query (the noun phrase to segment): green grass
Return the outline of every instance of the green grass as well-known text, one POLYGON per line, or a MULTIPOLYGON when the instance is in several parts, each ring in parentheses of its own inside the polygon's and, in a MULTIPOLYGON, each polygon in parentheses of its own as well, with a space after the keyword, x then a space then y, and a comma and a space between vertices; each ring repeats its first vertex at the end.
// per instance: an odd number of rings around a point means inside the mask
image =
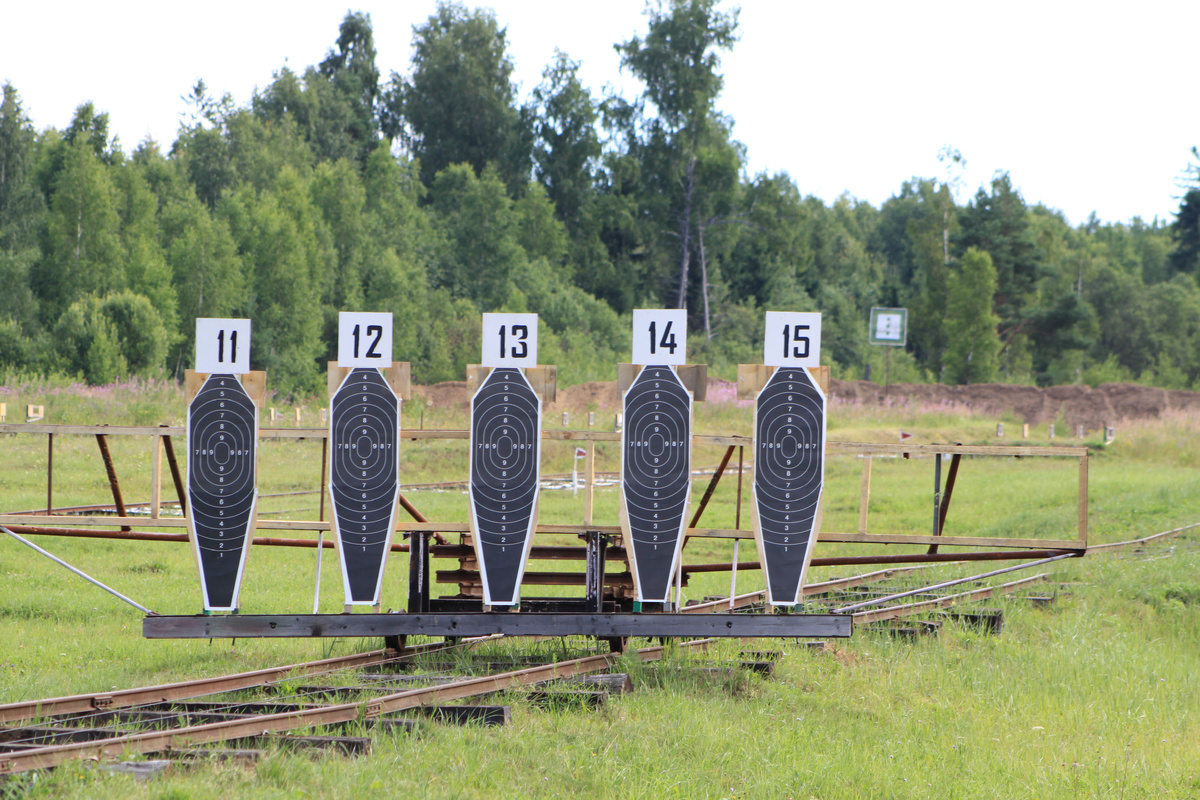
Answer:
MULTIPOLYGON (((535 708, 517 691, 496 700, 514 705, 513 725, 506 729, 425 725, 419 737, 377 735, 373 755, 358 759, 273 752, 255 767, 211 764, 179 769, 147 784, 80 764, 0 786, 3 796, 170 798, 404 796, 424 797, 955 798, 1193 797, 1200 793, 1200 580, 1200 532, 1137 557, 1126 551, 1054 564, 1057 601, 1042 609, 1018 598, 987 602, 1005 611, 1004 633, 994 637, 947 621, 939 636, 905 642, 865 628, 826 652, 813 652, 789 642, 722 643, 706 658, 735 661, 740 647, 784 651, 776 676, 714 683, 679 669, 699 657, 675 651, 661 670, 629 662, 638 690, 595 711, 535 708)), ((275 665, 378 646, 371 641, 145 641, 138 613, 4 536, 0 551, 0 702, 128 687, 275 665)), ((1122 428, 1114 445, 1093 450, 1090 473, 1092 542, 1129 540, 1200 519, 1197 422, 1183 418, 1122 428)), ((1073 532, 1077 475, 1070 459, 966 459, 960 473, 946 533, 1060 538, 1073 532)), ((195 613, 201 605, 190 548, 179 545, 36 537, 39 544, 161 613, 195 613)), ((994 442, 995 420, 946 411, 833 409, 830 439, 892 442, 901 428, 921 441, 994 442)), ((314 550, 252 548, 241 602, 246 613, 311 611, 316 559, 314 550)), ((871 531, 926 532, 932 515, 932 461, 877 459, 872 480, 871 531)), ((107 484, 92 437, 55 438, 55 504, 107 502, 107 484)), ((5 463, 0 506, 11 510, 45 504, 45 438, 0 438, 5 463)), ((76 422, 179 422, 183 401, 174 397, 81 399, 62 391, 57 412, 76 422)), ((267 441, 260 457, 264 493, 314 489, 319 479, 320 442, 267 441)), ((406 443, 402 456, 406 483, 463 477, 464 442, 406 443)), ((855 530, 860 460, 829 459, 826 529, 855 530)), ((149 499, 149 443, 125 437, 109 437, 127 499, 149 499)), ((704 433, 745 433, 750 409, 727 403, 697 407, 696 422, 704 433)), ((463 520, 467 504, 462 492, 416 491, 409 496, 431 519, 463 520)), ((551 659, 578 655, 583 642, 493 644, 493 652, 537 653, 551 659)), ((584 499, 546 491, 542 520, 578 522, 584 499)), ((705 516, 705 525, 732 528, 736 509, 729 475, 705 516)), ((341 609, 340 575, 331 551, 322 568, 322 611, 341 609)), ((686 551, 688 562, 728 560, 733 543, 695 538, 686 551)), ((406 558, 393 558, 385 578, 384 606, 403 605, 406 558)), ((317 495, 265 500, 265 510, 309 518, 317 495)), ((694 576, 684 598, 729 592, 727 574, 694 576)), ((817 555, 904 551, 895 547, 823 543, 817 555)), ((569 471, 569 445, 548 442, 546 472, 569 471)), ((616 492, 597 492, 596 521, 616 520, 616 492)), ((927 571, 931 579, 982 572, 987 567, 942 567, 927 571)), ((462 427, 462 420, 426 410, 426 427, 462 427)), ((616 469, 617 447, 601 444, 598 469, 616 469)), ((854 568, 814 569, 810 581, 854 573, 854 568)), ((712 447, 695 455, 696 464, 716 464, 722 451, 712 447)), ((742 572, 739 592, 762 585, 758 573, 742 572)), ((752 542, 741 543, 741 560, 757 559, 752 542)), ((563 562, 533 563, 529 569, 563 569, 563 562)))

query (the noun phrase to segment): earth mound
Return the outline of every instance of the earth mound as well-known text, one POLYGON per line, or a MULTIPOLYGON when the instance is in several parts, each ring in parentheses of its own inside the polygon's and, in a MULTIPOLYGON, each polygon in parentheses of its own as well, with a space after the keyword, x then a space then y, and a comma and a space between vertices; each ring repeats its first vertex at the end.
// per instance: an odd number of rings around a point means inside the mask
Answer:
MULTIPOLYGON (((834 379, 831 383, 830 399, 832 403, 874 406, 944 408, 948 410, 959 408, 995 415, 1011 412, 1029 424, 1043 424, 1055 421, 1061 411, 1068 426, 1084 425, 1093 430, 1125 420, 1155 419, 1169 413, 1200 413, 1200 393, 1177 390, 1168 390, 1123 383, 1106 383, 1094 388, 1084 385, 1042 387, 1001 384, 980 384, 961 386, 930 384, 893 384, 886 388, 869 381, 845 381, 834 379)), ((546 406, 546 412, 616 412, 620 409, 621 398, 615 381, 594 381, 574 386, 559 388, 556 401, 546 406)), ((454 381, 414 387, 416 397, 440 407, 467 409, 470 399, 465 381, 454 381)), ((708 402, 737 402, 735 383, 711 377, 708 383, 708 402)))

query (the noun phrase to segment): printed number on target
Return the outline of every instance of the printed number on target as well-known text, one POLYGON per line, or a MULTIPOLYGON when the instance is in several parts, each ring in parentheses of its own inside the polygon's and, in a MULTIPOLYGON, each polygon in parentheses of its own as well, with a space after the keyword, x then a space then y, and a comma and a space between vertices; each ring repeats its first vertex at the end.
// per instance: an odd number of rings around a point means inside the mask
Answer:
POLYGON ((391 312, 339 312, 338 367, 369 367, 386 368, 392 366, 392 342, 393 316, 391 312))
POLYGON ((633 332, 632 363, 640 365, 686 365, 687 314, 685 310, 645 309, 634 309, 633 314, 633 332))
POLYGON ((196 331, 195 370, 200 373, 243 374, 250 372, 250 345, 251 319, 196 318, 196 331))
POLYGON ((483 313, 481 366, 494 368, 505 367, 527 368, 537 366, 537 347, 538 315, 526 313, 483 313))
POLYGON ((765 317, 764 362, 765 366, 787 367, 815 367, 820 365, 821 314, 816 312, 777 312, 767 311, 765 317))

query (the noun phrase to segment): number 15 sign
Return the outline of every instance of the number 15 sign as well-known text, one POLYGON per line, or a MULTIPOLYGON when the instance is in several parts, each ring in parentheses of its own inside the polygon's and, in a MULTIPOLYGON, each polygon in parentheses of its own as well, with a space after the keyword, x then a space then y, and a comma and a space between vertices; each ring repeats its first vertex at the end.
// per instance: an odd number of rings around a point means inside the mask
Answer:
POLYGON ((820 365, 821 314, 817 312, 777 312, 767 311, 765 317, 764 364, 768 366, 785 367, 815 367, 820 365))

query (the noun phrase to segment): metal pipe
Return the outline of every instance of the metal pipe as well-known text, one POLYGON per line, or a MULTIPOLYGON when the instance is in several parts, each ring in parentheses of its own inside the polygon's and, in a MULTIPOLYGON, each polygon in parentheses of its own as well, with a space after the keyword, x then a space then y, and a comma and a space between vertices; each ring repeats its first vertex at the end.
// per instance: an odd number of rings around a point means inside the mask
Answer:
POLYGON ((1073 554, 1066 553, 985 573, 974 575, 870 600, 838 608, 830 613, 837 614, 849 613, 860 609, 919 594, 923 594, 963 583, 980 580, 1051 563, 1066 558, 1073 557, 1073 554))
POLYGON ((722 460, 713 475, 707 488, 691 521, 690 527, 695 529, 704 512, 708 503, 716 489, 722 475, 732 456, 734 450, 734 446, 730 444, 722 460))
MULTIPOLYGON (((856 556, 813 558, 810 563, 812 567, 900 564, 947 563, 962 561, 991 561, 1039 558, 1062 555, 1074 557, 1082 557, 1086 551, 1047 550, 1027 550, 950 553, 942 553, 931 555, 925 553, 866 556, 856 556)), ((732 569, 732 564, 716 563, 688 565, 684 567, 684 574, 728 571, 732 569)), ((738 570, 750 570, 761 569, 761 563, 757 561, 737 563, 738 570)))
MULTIPOLYGON (((188 542, 188 534, 173 534, 82 529, 16 525, 10 525, 10 529, 24 534, 58 536, 76 538, 87 538, 158 542, 188 542)), ((297 539, 266 537, 253 537, 252 544, 256 546, 275 546, 286 547, 336 549, 334 541, 317 541, 306 539, 297 539)), ((409 552, 409 546, 405 544, 393 543, 389 552, 409 552)))
POLYGON ((45 556, 61 566, 137 609, 147 615, 157 615, 153 611, 91 577, 40 547, 3 526, 0 526, 0 530, 39 553, 45 556))
POLYGON ((162 437, 165 452, 170 469, 180 505, 181 511, 185 516, 187 513, 187 496, 170 434, 162 437))
MULTIPOLYGON (((128 517, 115 468, 107 443, 106 434, 97 433, 95 436, 110 485, 116 511, 120 517, 128 517)), ((121 526, 123 531, 131 530, 129 526, 121 526)))
POLYGON ((316 568, 316 575, 314 593, 313 615, 319 613, 319 603, 323 549, 323 537, 324 531, 320 531, 318 535, 317 546, 318 552, 316 568))

